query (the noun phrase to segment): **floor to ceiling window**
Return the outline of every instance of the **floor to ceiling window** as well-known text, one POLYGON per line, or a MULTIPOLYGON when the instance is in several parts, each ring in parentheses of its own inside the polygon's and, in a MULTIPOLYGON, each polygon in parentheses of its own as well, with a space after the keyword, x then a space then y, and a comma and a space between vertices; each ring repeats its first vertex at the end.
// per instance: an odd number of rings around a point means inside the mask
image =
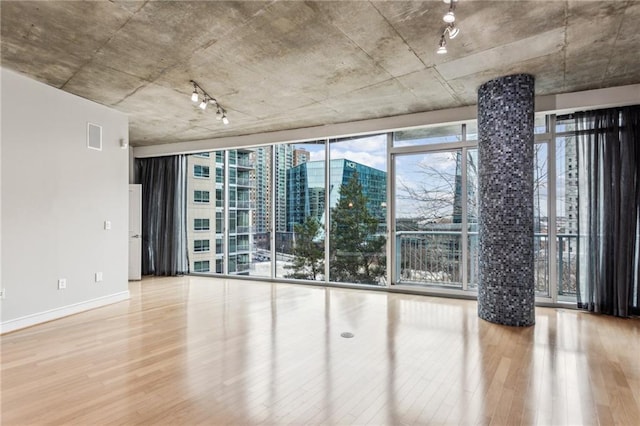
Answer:
POLYGON ((577 294, 578 216, 578 161, 575 137, 573 133, 574 123, 572 117, 563 117, 557 120, 555 128, 555 187, 555 212, 556 222, 555 226, 556 238, 556 277, 557 287, 556 292, 558 300, 575 302, 577 294))
POLYGON ((395 267, 392 282, 399 284, 417 285, 443 289, 466 290, 477 282, 477 260, 471 257, 477 255, 477 152, 474 141, 467 141, 467 124, 434 127, 394 133, 392 154, 394 175, 394 213, 395 227, 394 237, 395 267))
MULTIPOLYGON (((474 120, 458 124, 439 125, 382 134, 199 153, 189 156, 189 256, 191 271, 195 273, 237 275, 328 283, 391 286, 408 286, 441 293, 475 293, 478 285, 478 174, 477 125, 474 120)), ((554 115, 539 115, 535 121, 534 192, 534 235, 535 289, 539 302, 575 301, 577 281, 576 275, 578 178, 576 149, 570 120, 557 119, 554 115)))
POLYGON ((534 152, 533 163, 534 171, 533 175, 534 183, 534 193, 533 208, 534 218, 533 222, 534 226, 534 284, 536 295, 546 297, 550 297, 549 278, 549 239, 548 190, 548 160, 549 154, 548 145, 548 141, 534 143, 534 152))
POLYGON ((386 253, 387 235, 386 231, 387 209, 387 134, 334 140, 329 141, 329 193, 327 194, 329 218, 329 251, 328 256, 330 281, 336 282, 377 285, 384 285, 387 279, 387 264, 386 253))
POLYGON ((193 194, 193 199, 189 200, 187 212, 190 269, 195 272, 204 273, 270 277, 270 268, 261 267, 262 258, 258 250, 258 243, 262 244, 263 238, 259 212, 265 202, 260 191, 268 187, 269 181, 260 181, 259 191, 257 184, 261 176, 256 167, 259 150, 240 149, 206 152, 190 155, 187 160, 191 171, 188 180, 188 192, 193 194))
POLYGON ((302 280, 325 281, 325 231, 326 227, 325 202, 325 140, 305 143, 291 144, 281 144, 274 147, 275 157, 271 163, 277 180, 274 186, 275 242, 276 277, 302 280))

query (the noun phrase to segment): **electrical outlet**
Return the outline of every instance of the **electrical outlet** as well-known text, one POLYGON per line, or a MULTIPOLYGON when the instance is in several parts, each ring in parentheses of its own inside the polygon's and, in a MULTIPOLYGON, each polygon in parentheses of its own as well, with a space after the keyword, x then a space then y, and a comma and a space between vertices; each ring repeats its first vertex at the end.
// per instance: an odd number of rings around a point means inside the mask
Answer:
POLYGON ((95 282, 99 282, 103 281, 103 273, 101 272, 96 272, 95 275, 95 282))
POLYGON ((110 230, 111 228, 111 221, 107 220, 105 220, 104 223, 104 229, 106 230, 110 230))
POLYGON ((1 289, 0 290, 0 299, 5 299, 6 297, 6 290, 7 289, 3 288, 1 289))
POLYGON ((67 284, 66 279, 62 278, 58 280, 58 288, 59 290, 66 289, 67 284))

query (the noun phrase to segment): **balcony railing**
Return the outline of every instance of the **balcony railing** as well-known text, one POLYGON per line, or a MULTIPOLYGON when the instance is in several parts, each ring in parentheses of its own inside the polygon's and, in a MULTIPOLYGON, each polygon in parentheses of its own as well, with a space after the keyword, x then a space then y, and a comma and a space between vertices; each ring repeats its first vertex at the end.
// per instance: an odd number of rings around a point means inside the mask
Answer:
POLYGON ((236 229, 236 233, 239 234, 245 234, 252 233, 252 227, 250 226, 237 226, 236 229))
POLYGON ((558 295, 562 295, 577 296, 577 252, 578 236, 575 234, 558 234, 557 238, 558 272, 558 295))
POLYGON ((235 253, 245 252, 249 252, 250 251, 250 247, 249 244, 237 244, 236 248, 235 253))
MULTIPOLYGON (((462 255, 462 240, 460 231, 404 231, 396 233, 397 261, 397 276, 400 283, 435 285, 452 288, 462 288, 462 255)), ((577 235, 569 234, 557 234, 556 241, 557 293, 561 296, 576 296, 577 278, 576 260, 577 246, 577 235)), ((537 233, 534 236, 534 265, 536 294, 543 296, 550 296, 550 289, 548 235, 537 233)), ((467 277, 469 290, 477 288, 478 276, 478 236, 476 232, 468 232, 468 255, 467 277)))
POLYGON ((402 283, 429 284, 438 284, 453 287, 462 288, 461 264, 462 258, 461 233, 454 231, 404 231, 396 233, 396 237, 398 276, 398 281, 402 283))
POLYGON ((251 266, 250 264, 240 264, 240 263, 236 265, 236 271, 234 272, 245 272, 250 270, 251 266))
POLYGON ((238 158, 236 163, 238 167, 251 168, 255 167, 254 166, 254 161, 248 158, 238 158))
POLYGON ((247 201, 237 200, 235 204, 236 205, 231 207, 235 207, 239 209, 253 209, 254 207, 254 203, 251 201, 247 201))

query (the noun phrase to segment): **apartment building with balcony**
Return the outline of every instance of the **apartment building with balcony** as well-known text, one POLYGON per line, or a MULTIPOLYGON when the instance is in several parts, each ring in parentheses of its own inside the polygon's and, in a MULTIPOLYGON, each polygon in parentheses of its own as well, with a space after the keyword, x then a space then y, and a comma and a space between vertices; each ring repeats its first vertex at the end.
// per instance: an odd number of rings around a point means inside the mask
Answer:
POLYGON ((255 203, 252 199, 252 192, 255 192, 254 161, 251 150, 232 150, 228 151, 205 152, 191 155, 187 158, 188 172, 187 184, 189 196, 187 213, 189 266, 192 272, 240 275, 246 274, 249 270, 253 248, 253 231, 252 222, 255 203), (228 256, 224 256, 226 246, 228 256))

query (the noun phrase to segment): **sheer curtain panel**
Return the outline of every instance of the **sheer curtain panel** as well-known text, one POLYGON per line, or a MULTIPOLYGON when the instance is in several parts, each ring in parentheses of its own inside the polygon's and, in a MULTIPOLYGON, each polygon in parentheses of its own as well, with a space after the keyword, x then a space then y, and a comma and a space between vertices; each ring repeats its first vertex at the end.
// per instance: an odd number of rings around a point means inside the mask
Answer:
POLYGON ((640 297, 638 286, 640 279, 639 267, 640 191, 640 106, 635 106, 577 113, 575 117, 579 180, 578 269, 578 306, 595 312, 624 317, 639 313, 640 297))
POLYGON ((143 231, 142 264, 142 275, 165 275, 174 276, 188 273, 187 220, 187 213, 186 209, 187 201, 187 161, 185 155, 163 157, 136 159, 136 167, 138 183, 142 184, 142 227, 143 231))

